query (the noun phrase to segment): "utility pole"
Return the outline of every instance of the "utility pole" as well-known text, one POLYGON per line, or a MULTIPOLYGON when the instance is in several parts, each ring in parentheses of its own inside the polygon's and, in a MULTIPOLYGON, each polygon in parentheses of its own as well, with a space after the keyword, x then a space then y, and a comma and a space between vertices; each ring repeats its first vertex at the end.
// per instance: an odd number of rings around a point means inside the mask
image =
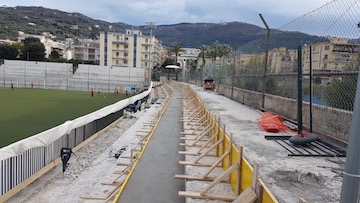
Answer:
POLYGON ((147 26, 145 27, 150 29, 150 40, 149 55, 149 59, 148 76, 148 84, 150 87, 151 80, 151 76, 152 60, 152 40, 153 36, 152 35, 152 30, 157 27, 156 26, 155 22, 146 22, 147 26))

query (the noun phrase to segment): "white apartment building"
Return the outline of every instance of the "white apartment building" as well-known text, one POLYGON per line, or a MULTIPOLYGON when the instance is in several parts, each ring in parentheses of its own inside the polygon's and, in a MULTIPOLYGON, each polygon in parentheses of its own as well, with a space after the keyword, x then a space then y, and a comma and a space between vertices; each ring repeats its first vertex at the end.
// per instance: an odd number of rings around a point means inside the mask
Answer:
POLYGON ((40 42, 44 44, 45 50, 45 56, 47 59, 50 55, 52 51, 57 51, 62 58, 67 58, 66 55, 66 48, 65 44, 58 42, 56 42, 50 39, 45 36, 41 35, 34 35, 26 34, 22 32, 19 32, 18 41, 19 42, 21 42, 26 39, 24 38, 32 37, 37 38, 41 41, 40 42))
POLYGON ((183 51, 179 53, 179 56, 177 58, 178 61, 176 62, 180 64, 180 67, 185 68, 186 66, 187 60, 191 59, 193 60, 197 60, 198 58, 199 52, 200 54, 200 49, 194 48, 182 48, 183 51))
POLYGON ((77 41, 76 39, 73 45, 71 45, 74 51, 74 53, 73 58, 77 60, 91 61, 95 61, 96 64, 99 64, 100 59, 100 55, 99 40, 87 39, 78 39, 77 41))
POLYGON ((142 35, 141 31, 137 30, 126 30, 125 34, 121 33, 114 33, 105 31, 100 33, 100 65, 105 66, 111 66, 134 67, 151 68, 157 64, 161 64, 164 56, 162 46, 159 40, 153 37, 142 35), (150 51, 150 42, 152 46, 150 51))

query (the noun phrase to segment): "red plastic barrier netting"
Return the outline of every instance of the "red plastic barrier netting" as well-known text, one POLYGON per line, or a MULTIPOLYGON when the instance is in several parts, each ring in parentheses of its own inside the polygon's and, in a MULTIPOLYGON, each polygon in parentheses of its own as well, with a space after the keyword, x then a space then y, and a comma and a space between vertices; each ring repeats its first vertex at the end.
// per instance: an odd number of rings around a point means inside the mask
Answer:
POLYGON ((258 124, 260 129, 269 132, 275 132, 273 133, 282 132, 291 132, 291 131, 287 126, 283 124, 284 119, 280 116, 278 115, 274 115, 274 114, 269 112, 265 112, 258 120, 258 124))

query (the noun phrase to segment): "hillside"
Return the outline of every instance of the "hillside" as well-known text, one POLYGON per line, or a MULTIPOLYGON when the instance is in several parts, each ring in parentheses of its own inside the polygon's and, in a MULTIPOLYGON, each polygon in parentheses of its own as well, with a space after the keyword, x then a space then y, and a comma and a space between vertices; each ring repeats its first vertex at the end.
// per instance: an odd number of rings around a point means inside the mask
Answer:
MULTIPOLYGON (((120 22, 114 23, 93 19, 82 14, 65 12, 59 10, 49 9, 41 7, 19 7, 0 7, 0 39, 9 39, 16 40, 19 30, 29 34, 40 34, 44 32, 48 32, 56 36, 58 40, 62 40, 68 37, 89 38, 96 38, 101 31, 123 32, 127 29, 133 28, 141 30, 145 35, 149 35, 150 30, 144 26, 139 27, 120 22)), ((170 46, 175 44, 179 44, 183 47, 198 47, 205 44, 209 45, 215 42, 224 43, 228 44, 234 48, 239 48, 245 52, 255 52, 259 51, 259 44, 263 47, 266 34, 266 29, 253 25, 241 22, 219 23, 183 23, 171 25, 158 25, 153 31, 154 35, 163 42, 163 46, 170 46)), ((295 48, 300 44, 308 43, 317 39, 317 36, 311 36, 301 33, 297 33, 283 32, 274 30, 271 35, 271 39, 277 39, 270 44, 270 48, 284 46, 290 48, 295 48)))
POLYGON ((108 22, 93 19, 79 13, 70 13, 57 10, 40 7, 0 7, 0 28, 0 38, 5 39, 9 38, 14 40, 18 35, 18 31, 22 31, 29 34, 40 34, 43 32, 49 32, 57 36, 57 39, 65 39, 66 37, 95 38, 98 36, 100 31, 109 30, 116 32, 122 32, 124 27, 130 27, 132 26, 122 23, 118 23, 116 27, 111 28, 112 24, 108 22), (77 29, 71 26, 77 26, 77 29))

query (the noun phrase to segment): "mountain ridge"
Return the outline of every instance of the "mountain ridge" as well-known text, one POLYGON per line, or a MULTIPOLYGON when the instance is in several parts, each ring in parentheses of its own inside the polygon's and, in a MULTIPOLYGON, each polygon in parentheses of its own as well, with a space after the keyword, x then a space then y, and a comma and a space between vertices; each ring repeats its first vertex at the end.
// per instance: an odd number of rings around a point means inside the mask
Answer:
MULTIPOLYGON (((56 36, 58 40, 63 40, 66 38, 98 38, 99 32, 104 31, 125 33, 125 29, 139 29, 145 35, 150 35, 150 29, 145 26, 136 26, 121 22, 114 22, 112 23, 101 20, 97 20, 77 12, 65 12, 60 10, 34 6, 28 7, 25 6, 7 7, 2 6, 0 10, 0 39, 9 39, 16 40, 19 30, 28 34, 39 35, 44 32, 50 33, 56 36)), ((210 23, 192 23, 182 22, 182 23, 163 25, 157 25, 152 34, 162 41, 163 45, 168 47, 178 43, 183 47, 188 47, 197 48, 202 45, 209 45, 215 42, 228 44, 235 49, 250 43, 263 40, 267 33, 266 29, 248 23, 242 22, 210 23)), ((296 41, 292 42, 290 37, 295 34, 273 30, 274 36, 279 35, 290 40, 280 40, 279 43, 272 43, 269 48, 284 46, 290 48, 296 47, 294 43, 300 44, 315 40, 318 36, 312 36, 301 33, 297 33, 296 41), (299 41, 299 39, 309 39, 306 41, 299 41)), ((246 47, 248 52, 260 51, 252 45, 246 47)))

